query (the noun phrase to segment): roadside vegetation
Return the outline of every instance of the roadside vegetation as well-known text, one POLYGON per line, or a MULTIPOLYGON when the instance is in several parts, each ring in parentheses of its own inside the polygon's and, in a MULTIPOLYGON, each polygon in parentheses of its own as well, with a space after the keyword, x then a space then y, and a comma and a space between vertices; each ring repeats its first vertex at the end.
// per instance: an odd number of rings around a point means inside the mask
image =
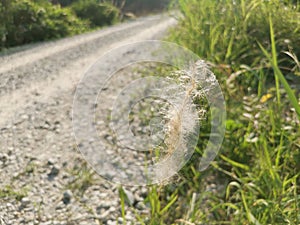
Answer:
POLYGON ((59 4, 54 4, 46 0, 33 1, 31 0, 14 0, 10 1, 2 1, 0 4, 0 34, 1 48, 5 48, 27 44, 28 43, 39 42, 47 40, 56 39, 81 33, 103 26, 112 24, 118 22, 119 10, 111 4, 106 2, 102 3, 96 0, 91 0, 87 1, 79 0, 66 7, 63 7, 59 4))
POLYGON ((149 187, 149 193, 145 202, 151 209, 151 216, 137 217, 143 224, 253 224, 300 224, 300 78, 300 6, 298 1, 228 0, 215 1, 207 0, 179 0, 177 5, 181 13, 178 26, 171 30, 168 39, 190 49, 206 60, 217 77, 225 96, 227 111, 226 134, 221 151, 208 170, 199 172, 197 167, 210 131, 209 120, 202 124, 198 146, 190 162, 179 172, 177 180, 165 186, 155 185, 149 187))
POLYGON ((160 1, 130 0, 51 0, 53 1, 45 0, 4 0, 0 2, 0 50, 7 48, 36 42, 40 42, 48 40, 57 39, 89 31, 114 24, 125 18, 126 13, 133 12, 139 15, 159 11, 166 7, 169 0, 160 1))

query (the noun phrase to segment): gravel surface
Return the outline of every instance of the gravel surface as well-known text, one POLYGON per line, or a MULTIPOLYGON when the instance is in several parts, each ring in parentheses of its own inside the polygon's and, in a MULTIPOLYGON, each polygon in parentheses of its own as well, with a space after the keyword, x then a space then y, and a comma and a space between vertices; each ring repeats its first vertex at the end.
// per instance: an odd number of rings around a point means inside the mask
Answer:
MULTIPOLYGON (((0 224, 41 224, 45 225, 56 224, 122 224, 120 201, 118 195, 118 185, 108 182, 95 173, 85 161, 77 149, 72 130, 72 105, 76 86, 86 70, 102 55, 109 50, 128 43, 144 40, 159 39, 163 36, 167 28, 175 24, 175 20, 166 16, 152 16, 98 31, 56 41, 23 47, 23 51, 9 50, 0 56, 0 100, 1 104, 0 113, 0 224)), ((138 224, 135 220, 135 213, 149 215, 149 206, 145 205, 143 201, 148 189, 144 187, 126 187, 125 192, 128 198, 125 217, 128 224, 138 224), (134 206, 135 212, 129 205, 134 206)), ((103 102, 100 109, 110 108, 109 94, 114 92, 108 90, 107 100, 103 102)), ((129 70, 119 71, 126 80, 126 74, 131 74, 129 70)))

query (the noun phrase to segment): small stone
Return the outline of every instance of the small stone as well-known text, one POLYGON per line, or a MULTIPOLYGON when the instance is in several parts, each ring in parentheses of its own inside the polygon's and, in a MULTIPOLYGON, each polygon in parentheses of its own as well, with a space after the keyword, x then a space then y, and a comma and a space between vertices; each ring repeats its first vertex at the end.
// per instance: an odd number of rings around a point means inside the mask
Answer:
MULTIPOLYGON (((110 214, 110 211, 106 211, 100 215, 99 217, 102 221, 103 220, 107 219, 110 214)), ((108 223, 107 222, 107 224, 108 224, 108 223)))
POLYGON ((89 200, 87 197, 83 196, 80 200, 81 203, 87 203, 89 200))
POLYGON ((55 220, 51 223, 54 225, 61 225, 62 223, 58 221, 55 220))
POLYGON ((69 204, 70 203, 73 196, 73 193, 69 190, 68 190, 64 192, 62 201, 63 201, 64 204, 69 204))
POLYGON ((107 223, 107 225, 117 225, 118 223, 116 221, 108 220, 107 223))
POLYGON ((133 219, 132 215, 128 214, 126 214, 125 219, 129 221, 132 221, 133 219))
POLYGON ((24 120, 30 119, 28 118, 30 117, 26 114, 24 114, 20 117, 24 120))
POLYGON ((101 209, 105 209, 106 210, 110 208, 111 207, 111 203, 109 202, 103 202, 101 203, 100 204, 96 209, 98 213, 99 211, 100 213, 101 209))
POLYGON ((135 200, 134 196, 132 192, 124 188, 124 193, 125 193, 127 197, 127 201, 129 205, 133 205, 135 201, 135 200))
MULTIPOLYGON (((104 192, 99 194, 99 198, 107 198, 108 195, 109 194, 104 192)), ((95 188, 94 190, 96 190, 95 188)))
POLYGON ((31 201, 30 200, 29 198, 25 197, 24 196, 21 200, 21 203, 23 207, 25 207, 29 205, 31 201))
POLYGON ((0 162, 1 160, 4 164, 8 159, 9 158, 7 154, 3 153, 4 154, 0 154, 0 162))
POLYGON ((136 201, 143 201, 144 199, 136 192, 134 196, 136 201))
POLYGON ((54 165, 56 162, 56 160, 52 158, 49 158, 47 164, 50 165, 54 165))
POLYGON ((48 176, 53 177, 57 176, 59 174, 60 168, 59 166, 55 165, 54 165, 51 170, 51 171, 48 175, 48 176))
POLYGON ((48 222, 43 222, 39 224, 41 225, 51 225, 53 223, 50 221, 46 221, 48 222))
POLYGON ((136 204, 136 208, 140 210, 142 210, 146 208, 146 206, 143 202, 139 202, 136 204))
POLYGON ((110 212, 115 212, 116 210, 117 209, 113 206, 112 205, 109 209, 110 212))
POLYGON ((17 178, 21 175, 17 172, 14 172, 12 176, 14 177, 12 178, 17 178))
POLYGON ((10 203, 7 203, 6 206, 8 209, 12 209, 13 207, 14 206, 10 203))
POLYGON ((140 193, 141 191, 141 196, 143 197, 147 197, 148 193, 148 189, 146 187, 142 187, 140 193))
POLYGON ((55 208, 56 210, 60 210, 64 208, 65 207, 63 202, 59 202, 55 208))

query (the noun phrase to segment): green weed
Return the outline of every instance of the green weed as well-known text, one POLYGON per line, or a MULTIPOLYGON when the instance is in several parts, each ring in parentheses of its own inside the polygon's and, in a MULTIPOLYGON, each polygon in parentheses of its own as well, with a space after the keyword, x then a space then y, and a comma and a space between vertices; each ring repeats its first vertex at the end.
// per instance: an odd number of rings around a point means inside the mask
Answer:
POLYGON ((96 178, 94 177, 95 173, 92 169, 88 167, 87 163, 85 161, 83 162, 79 161, 76 166, 73 167, 69 172, 73 177, 74 178, 71 182, 70 181, 66 187, 66 189, 69 189, 73 191, 74 193, 82 195, 84 194, 86 190, 96 182, 96 178), (78 165, 79 163, 79 167, 78 165))
POLYGON ((28 196, 27 195, 27 191, 25 189, 19 190, 18 191, 13 188, 12 186, 8 185, 6 186, 5 187, 0 189, 0 198, 14 198, 19 201, 24 197, 28 196))

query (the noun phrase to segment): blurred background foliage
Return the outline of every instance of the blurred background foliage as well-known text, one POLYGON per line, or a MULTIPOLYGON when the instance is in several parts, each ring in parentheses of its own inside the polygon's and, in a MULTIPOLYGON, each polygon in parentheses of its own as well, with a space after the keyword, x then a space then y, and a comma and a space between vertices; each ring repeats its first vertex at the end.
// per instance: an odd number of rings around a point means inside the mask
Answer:
POLYGON ((1 42, 3 47, 6 47, 20 45, 27 43, 46 40, 54 38, 60 38, 69 35, 80 33, 86 30, 87 22, 79 20, 70 9, 62 9, 59 7, 45 1, 36 2, 23 0, 25 1, 11 1, 2 8, 3 12, 2 16, 5 17, 1 21, 1 42))
POLYGON ((77 17, 84 20, 88 20, 92 28, 93 27, 98 27, 107 25, 111 25, 117 22, 119 17, 120 12, 118 8, 111 4, 107 2, 100 3, 94 0, 79 0, 81 1, 77 1, 70 5, 71 10, 75 13, 77 17))
POLYGON ((131 12, 137 15, 141 15, 146 14, 149 12, 158 12, 162 10, 167 8, 170 2, 170 0, 127 0, 125 5, 124 6, 124 11, 127 12, 131 12))

